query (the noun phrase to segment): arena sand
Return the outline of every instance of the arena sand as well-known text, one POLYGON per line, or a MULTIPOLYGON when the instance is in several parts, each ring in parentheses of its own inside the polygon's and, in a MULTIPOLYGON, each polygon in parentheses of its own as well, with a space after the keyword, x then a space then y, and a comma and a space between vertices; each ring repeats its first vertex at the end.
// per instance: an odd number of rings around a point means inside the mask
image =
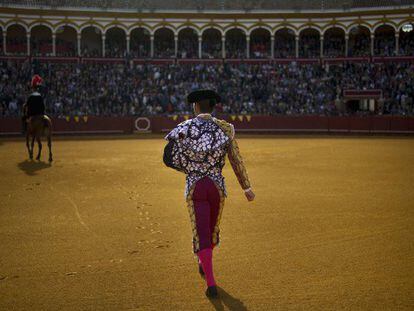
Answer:
POLYGON ((246 201, 229 166, 225 168, 229 195, 222 218, 222 244, 214 254, 216 277, 219 283, 221 299, 211 303, 204 295, 205 284, 198 274, 196 262, 191 251, 191 232, 188 213, 184 203, 184 175, 162 166, 162 152, 164 144, 163 139, 59 140, 54 141, 54 164, 50 166, 44 162, 28 161, 23 141, 0 141, 0 310, 414 310, 414 139, 397 137, 376 138, 370 137, 265 137, 260 138, 242 138, 239 142, 257 198, 252 204, 246 201))

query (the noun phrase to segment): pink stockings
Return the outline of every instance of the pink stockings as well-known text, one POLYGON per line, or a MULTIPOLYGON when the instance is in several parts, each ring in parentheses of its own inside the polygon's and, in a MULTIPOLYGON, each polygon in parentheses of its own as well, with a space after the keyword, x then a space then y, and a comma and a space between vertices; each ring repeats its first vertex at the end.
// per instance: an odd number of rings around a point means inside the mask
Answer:
POLYGON ((218 220, 220 209, 220 194, 212 179, 205 177, 197 181, 192 198, 194 205, 195 222, 197 235, 193 241, 199 242, 194 245, 194 249, 197 254, 203 270, 208 287, 216 285, 213 273, 213 265, 212 263, 213 249, 218 241, 218 233, 216 241, 213 241, 213 234, 218 220))
POLYGON ((201 263, 205 276, 207 284, 208 287, 213 286, 217 285, 216 284, 213 273, 213 268, 212 259, 213 253, 211 248, 207 248, 199 251, 197 254, 201 263))

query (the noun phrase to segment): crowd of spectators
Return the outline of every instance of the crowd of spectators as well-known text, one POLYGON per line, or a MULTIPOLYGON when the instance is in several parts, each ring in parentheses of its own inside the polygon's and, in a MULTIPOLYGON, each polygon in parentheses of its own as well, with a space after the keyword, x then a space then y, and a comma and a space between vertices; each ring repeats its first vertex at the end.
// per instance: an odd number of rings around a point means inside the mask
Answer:
POLYGON ((387 63, 383 64, 365 63, 348 63, 325 66, 318 64, 299 65, 294 62, 287 64, 174 64, 156 65, 146 64, 132 65, 127 63, 119 64, 38 63, 3 61, 0 68, 0 116, 15 116, 20 114, 22 106, 30 92, 29 83, 32 74, 37 73, 44 77, 45 85, 42 91, 45 99, 48 114, 60 117, 71 115, 108 115, 112 116, 190 114, 192 109, 185 101, 186 95, 192 90, 202 88, 214 88, 222 95, 223 101, 217 108, 218 113, 236 114, 293 115, 309 114, 314 115, 335 115, 344 113, 338 109, 337 102, 343 99, 343 89, 381 89, 383 93, 381 114, 413 115, 414 81, 414 65, 410 63, 387 63))
MULTIPOLYGON (((27 51, 27 46, 26 48, 27 40, 28 39, 21 37, 8 37, 6 42, 7 48, 7 52, 14 55, 18 56, 22 55, 26 55, 27 51)), ((2 52, 4 53, 4 46, 2 52)))
POLYGON ((180 38, 181 40, 178 41, 178 53, 177 57, 180 58, 198 58, 198 39, 196 35, 195 38, 188 37, 180 38))
MULTIPOLYGON (((150 57, 150 39, 148 35, 138 36, 132 36, 130 43, 130 54, 127 53, 126 38, 122 36, 108 35, 105 41, 105 57, 125 58, 124 57, 146 58, 150 57)), ((368 30, 364 31, 356 31, 350 35, 348 45, 348 57, 371 56, 371 38, 368 30)), ((320 35, 314 31, 301 34, 299 42, 299 57, 308 58, 320 58, 320 35)), ((295 36, 292 32, 276 33, 274 44, 274 58, 290 58, 295 57, 295 36)), ((226 58, 247 58, 246 45, 248 41, 240 30, 232 35, 227 35, 225 43, 226 49, 226 58)), ((345 38, 343 34, 325 35, 323 43, 323 57, 340 57, 345 56, 345 38)), ((375 37, 374 56, 395 56, 396 46, 394 33, 378 33, 375 37)), ((162 34, 154 40, 154 58, 175 58, 175 48, 174 35, 162 34)), ((177 58, 198 58, 198 37, 194 34, 179 36, 177 50, 177 58)), ((250 58, 269 58, 271 54, 270 36, 251 36, 250 43, 250 58)), ((222 44, 221 37, 203 37, 202 46, 202 58, 222 58, 222 44)), ((76 38, 69 39, 58 36, 56 40, 56 52, 58 56, 77 56, 77 45, 76 38)), ((52 44, 51 39, 42 39, 32 36, 31 41, 31 54, 37 56, 52 56, 52 44)), ((89 42, 82 40, 81 51, 83 57, 102 57, 102 41, 98 35, 93 41, 89 42)), ((20 36, 7 39, 7 52, 12 55, 26 55, 27 51, 26 45, 27 41, 26 37, 20 36)), ((414 32, 408 33, 401 32, 398 48, 398 55, 414 55, 414 32)), ((4 48, 0 48, 0 53, 3 53, 4 48)))
POLYGON ((299 45, 299 55, 300 57, 309 58, 318 58, 320 55, 320 39, 318 34, 314 33, 312 34, 308 34, 301 36, 300 40, 302 44, 299 45))
POLYGON ((374 51, 375 55, 392 56, 396 55, 395 54, 395 39, 394 34, 390 34, 392 35, 386 35, 379 37, 376 41, 375 39, 374 51))
POLYGON ((269 58, 270 56, 270 43, 268 40, 267 42, 263 40, 253 40, 253 42, 251 42, 250 53, 250 58, 269 58))
POLYGON ((132 58, 149 58, 150 56, 150 41, 148 37, 148 40, 142 41, 133 41, 131 40, 130 52, 129 56, 132 58))
POLYGON ((324 39, 324 57, 330 57, 328 58, 337 57, 343 57, 345 54, 345 38, 341 36, 329 36, 324 39))
POLYGON ((71 41, 58 38, 56 38, 56 54, 57 56, 68 57, 72 57, 76 56, 77 52, 76 45, 77 44, 76 41, 71 41))
POLYGON ((411 56, 414 55, 414 35, 410 34, 412 33, 406 34, 403 33, 401 37, 400 35, 399 42, 399 55, 411 56))
POLYGON ((207 58, 211 59, 216 58, 221 58, 222 56, 222 44, 221 39, 215 40, 211 38, 212 39, 207 39, 202 42, 202 58, 207 58))
POLYGON ((226 39, 225 43, 226 51, 226 58, 246 58, 246 47, 247 41, 245 36, 239 34, 239 35, 227 38, 226 39))
POLYGON ((358 33, 351 37, 350 36, 349 42, 348 55, 352 57, 369 56, 370 56, 370 47, 371 41, 369 33, 364 34, 360 33, 358 33))
POLYGON ((81 47, 81 52, 83 57, 102 57, 102 48, 99 46, 91 46, 82 44, 81 47))
POLYGON ((295 57, 295 38, 294 34, 284 34, 276 37, 274 44, 274 57, 277 58, 291 58, 295 57))
POLYGON ((53 49, 52 44, 50 40, 44 39, 42 39, 34 37, 30 42, 31 46, 31 51, 32 55, 37 56, 48 55, 52 55, 53 49))

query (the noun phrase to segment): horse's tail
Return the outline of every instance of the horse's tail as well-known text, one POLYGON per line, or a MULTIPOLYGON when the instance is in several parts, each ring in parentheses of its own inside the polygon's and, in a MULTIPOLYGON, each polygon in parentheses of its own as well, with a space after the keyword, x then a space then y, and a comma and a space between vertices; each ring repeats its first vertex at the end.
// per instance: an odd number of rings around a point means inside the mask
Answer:
POLYGON ((52 128, 52 123, 50 118, 46 115, 44 115, 43 118, 44 132, 49 131, 49 134, 51 134, 52 128))

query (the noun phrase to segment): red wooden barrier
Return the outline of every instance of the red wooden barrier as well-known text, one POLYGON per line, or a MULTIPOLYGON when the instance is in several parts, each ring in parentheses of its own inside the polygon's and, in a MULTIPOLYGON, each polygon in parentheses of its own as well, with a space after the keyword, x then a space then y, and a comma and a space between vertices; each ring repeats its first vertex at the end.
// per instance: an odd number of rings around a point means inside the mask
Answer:
MULTIPOLYGON (((350 132, 373 133, 414 133, 414 117, 398 116, 336 116, 332 117, 322 116, 257 116, 235 115, 227 115, 219 117, 232 123, 238 132, 322 132, 350 132)), ((127 134, 135 131, 144 132, 164 133, 170 130, 179 123, 185 120, 184 116, 172 116, 168 117, 164 116, 140 117, 96 117, 94 116, 86 117, 78 116, 80 117, 60 118, 53 118, 53 132, 59 134, 127 134)), ((0 134, 7 135, 18 134, 21 130, 21 123, 20 118, 0 118, 0 134)))
POLYGON ((332 131, 341 132, 345 132, 349 131, 350 127, 350 118, 348 117, 337 117, 333 118, 329 118, 329 129, 332 131))
MULTIPOLYGON (((394 116, 336 116, 332 117, 322 116, 240 116, 222 116, 222 118, 232 123, 238 132, 350 132, 373 133, 414 133, 414 117, 394 116)), ((180 122, 184 121, 184 118, 179 116, 175 120, 171 117, 154 117, 150 118, 151 124, 151 130, 154 132, 167 132, 180 122)))
POLYGON ((17 118, 0 118, 0 134, 6 135, 11 134, 15 134, 20 132, 21 130, 21 119, 17 118))
POLYGON ((393 131, 409 131, 410 127, 409 125, 410 119, 403 117, 397 116, 391 119, 390 120, 390 130, 393 131))
POLYGON ((384 117, 376 117, 371 119, 371 130, 374 131, 389 131, 390 129, 390 118, 384 117))
MULTIPOLYGON (((78 116, 80 117, 58 118, 52 118, 53 132, 59 134, 99 134, 132 133, 134 130, 134 117, 96 117, 94 116, 86 117, 78 116)), ((0 134, 17 134, 21 132, 21 118, 0 118, 0 134)))
POLYGON ((365 132, 369 132, 371 127, 371 118, 369 117, 349 117, 349 131, 352 132, 358 131, 365 132))

